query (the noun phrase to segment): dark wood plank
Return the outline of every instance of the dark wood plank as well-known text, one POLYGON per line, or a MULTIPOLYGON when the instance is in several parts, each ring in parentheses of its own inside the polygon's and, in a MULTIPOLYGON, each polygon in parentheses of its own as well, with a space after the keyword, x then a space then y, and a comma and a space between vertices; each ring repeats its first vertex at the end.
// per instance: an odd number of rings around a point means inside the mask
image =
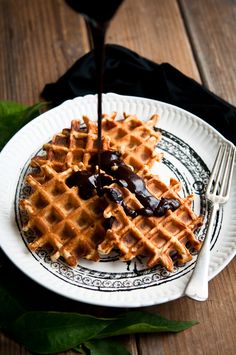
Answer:
POLYGON ((236 344, 235 332, 236 328, 235 322, 236 316, 235 302, 236 290, 236 263, 232 262, 223 272, 210 282, 209 297, 208 301, 204 302, 199 302, 188 299, 187 297, 154 307, 150 307, 146 310, 153 312, 158 312, 164 316, 171 319, 188 320, 196 319, 199 324, 183 332, 175 334, 153 335, 149 334, 140 337, 138 346, 140 351, 140 355, 153 355, 152 349, 158 349, 158 355, 168 355, 173 353, 177 355, 200 355, 204 354, 209 355, 213 354, 217 355, 224 354, 231 355, 235 354, 236 344))
POLYGON ((86 27, 82 18, 66 5, 63 0, 53 0, 49 1, 45 0, 23 0, 19 2, 12 0, 0 0, 0 76, 1 80, 0 91, 0 99, 15 100, 21 102, 30 104, 37 101, 40 93, 46 83, 54 81, 68 69, 70 65, 83 54, 89 50, 86 27))
POLYGON ((236 55, 236 2, 231 0, 202 0, 198 1, 184 0, 180 0, 181 7, 188 26, 188 30, 192 40, 193 45, 195 49, 195 53, 204 83, 214 92, 223 98, 235 105, 236 103, 236 63, 235 59, 236 55))
POLYGON ((1 354, 12 355, 20 354, 21 352, 21 346, 12 340, 5 336, 1 333, 0 334, 0 348, 1 354))
POLYGON ((180 70, 187 75, 199 81, 199 75, 188 40, 186 32, 178 6, 175 0, 141 0, 137 1, 125 0, 111 24, 108 33, 107 42, 119 44, 129 48, 137 52, 137 53, 158 63, 168 62, 180 70))

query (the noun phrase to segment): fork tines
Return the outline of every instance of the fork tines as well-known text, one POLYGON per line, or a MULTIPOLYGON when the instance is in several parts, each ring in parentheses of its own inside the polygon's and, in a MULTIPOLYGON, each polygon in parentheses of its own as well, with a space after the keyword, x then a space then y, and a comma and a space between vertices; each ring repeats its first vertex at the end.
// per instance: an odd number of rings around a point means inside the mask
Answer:
POLYGON ((215 196, 219 196, 226 199, 229 197, 229 189, 231 182, 235 157, 235 149, 233 145, 229 143, 224 143, 220 145, 220 147, 213 168, 206 192, 207 197, 214 195, 215 196))

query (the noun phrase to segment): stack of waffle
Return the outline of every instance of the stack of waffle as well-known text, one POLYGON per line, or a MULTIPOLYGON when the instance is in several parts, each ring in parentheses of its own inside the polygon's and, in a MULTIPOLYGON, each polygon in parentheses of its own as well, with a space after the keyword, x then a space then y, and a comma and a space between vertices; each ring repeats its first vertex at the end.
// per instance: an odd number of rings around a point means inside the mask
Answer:
MULTIPOLYGON (((20 201, 20 208, 28 213, 28 221, 24 226, 24 230, 33 229, 36 235, 35 240, 29 244, 30 249, 35 250, 45 246, 49 247, 51 257, 54 261, 61 257, 65 262, 72 266, 76 266, 80 258, 98 261, 102 254, 108 254, 114 249, 118 250, 121 260, 131 260, 137 256, 146 256, 148 268, 160 264, 170 271, 174 270, 173 258, 183 265, 192 258, 187 245, 199 250, 201 244, 193 233, 201 224, 202 219, 191 210, 193 195, 182 199, 178 193, 181 187, 180 182, 171 178, 169 187, 163 183, 158 176, 151 174, 150 169, 155 161, 160 161, 162 155, 155 153, 155 148, 161 138, 159 133, 153 129, 158 119, 157 115, 152 116, 149 121, 144 122, 132 115, 124 115, 123 120, 116 120, 116 114, 104 115, 102 122, 103 136, 103 149, 120 151, 122 161, 143 179, 149 192, 158 199, 165 198, 176 199, 179 203, 179 207, 173 211, 169 210, 162 216, 140 216, 132 217, 127 215, 123 205, 110 200, 109 195, 99 196, 95 189, 89 198, 82 198, 79 190, 84 188, 67 184, 68 178, 77 171, 91 170, 90 158, 97 154, 97 125, 86 117, 83 118, 83 123, 78 120, 73 120, 70 129, 65 129, 53 137, 52 141, 44 146, 45 156, 37 156, 32 159, 31 165, 38 168, 36 173, 27 176, 26 181, 33 189, 32 194, 26 199, 20 201)), ((137 196, 127 188, 113 181, 109 187, 120 191, 127 206, 135 210, 143 207, 137 196)))

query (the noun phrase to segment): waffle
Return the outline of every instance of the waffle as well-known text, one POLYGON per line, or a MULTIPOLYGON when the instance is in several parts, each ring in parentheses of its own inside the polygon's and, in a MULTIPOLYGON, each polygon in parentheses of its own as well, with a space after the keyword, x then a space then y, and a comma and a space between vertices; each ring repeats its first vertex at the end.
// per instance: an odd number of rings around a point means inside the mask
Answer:
POLYGON ((36 234, 36 239, 28 245, 31 250, 36 250, 41 247, 49 247, 52 260, 56 260, 61 257, 71 266, 75 266, 79 258, 83 258, 95 261, 99 260, 99 256, 97 246, 102 241, 105 236, 106 231, 104 225, 103 211, 107 206, 106 198, 100 197, 96 194, 87 200, 81 199, 75 186, 71 188, 67 186, 66 181, 73 171, 72 167, 62 172, 57 172, 49 164, 43 164, 38 173, 27 176, 27 183, 33 188, 33 192, 27 200, 20 200, 20 208, 27 212, 28 218, 28 223, 22 228, 26 231, 32 229, 36 234))
POLYGON ((124 114, 124 118, 121 120, 116 120, 117 113, 115 111, 110 115, 104 115, 102 121, 102 129, 105 135, 109 135, 111 149, 113 149, 121 152, 122 158, 127 165, 131 165, 135 171, 140 173, 145 166, 151 168, 155 161, 161 161, 162 155, 156 152, 155 148, 160 140, 162 135, 154 130, 159 118, 157 114, 151 116, 151 118, 146 122, 140 120, 137 116, 124 114))
MULTIPOLYGON (((97 126, 85 116, 83 118, 84 125, 80 120, 72 120, 70 129, 63 129, 61 133, 55 135, 50 143, 45 144, 43 147, 46 153, 44 156, 37 156, 32 159, 31 163, 32 167, 42 165, 46 163, 51 165, 55 171, 61 172, 74 165, 80 165, 82 162, 84 167, 88 167, 90 158, 93 154, 97 152, 97 126)), ((105 150, 109 148, 109 137, 103 137, 103 146, 105 150)))
MULTIPOLYGON (((145 177, 147 189, 157 198, 173 198, 179 201, 180 207, 173 212, 169 210, 163 217, 154 217, 139 216, 132 218, 127 216, 122 206, 113 202, 108 205, 104 212, 104 217, 113 219, 112 227, 107 231, 105 240, 98 247, 100 253, 107 254, 116 249, 119 251, 121 260, 128 261, 140 255, 147 257, 147 266, 152 267, 158 264, 162 265, 169 271, 173 271, 174 265, 173 257, 180 264, 184 264, 193 258, 186 244, 195 248, 193 249, 200 250, 201 244, 195 236, 194 231, 202 224, 202 218, 196 215, 191 208, 193 196, 191 195, 184 199, 179 196, 178 192, 181 187, 180 182, 174 179, 170 179, 170 185, 168 186, 161 182, 158 176, 148 175, 145 177)), ((143 207, 134 195, 128 190, 115 184, 113 188, 119 189, 123 196, 125 204, 129 207, 136 210, 143 207)))

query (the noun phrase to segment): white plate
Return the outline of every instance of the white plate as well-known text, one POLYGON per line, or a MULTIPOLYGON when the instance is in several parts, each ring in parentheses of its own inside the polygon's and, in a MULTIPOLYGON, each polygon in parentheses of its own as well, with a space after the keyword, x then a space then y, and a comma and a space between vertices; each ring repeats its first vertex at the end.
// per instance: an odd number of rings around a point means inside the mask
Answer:
MULTIPOLYGON (((99 305, 118 307, 133 307, 146 306, 163 303, 181 297, 194 265, 196 256, 187 264, 183 267, 175 269, 174 273, 169 273, 160 267, 146 269, 141 259, 127 263, 117 260, 116 255, 106 258, 100 262, 81 261, 74 270, 61 261, 52 262, 44 249, 34 253, 28 250, 26 240, 31 236, 20 232, 23 217, 19 213, 17 200, 29 193, 22 180, 29 170, 28 164, 31 157, 40 151, 43 144, 49 141, 53 135, 65 127, 69 127, 71 119, 80 118, 84 114, 88 115, 91 119, 96 120, 96 96, 89 95, 68 101, 38 117, 21 129, 10 141, 3 150, 0 157, 0 244, 3 250, 17 267, 34 280, 51 290, 69 298, 76 300, 99 305)), ((175 176, 183 182, 183 195, 195 193, 194 211, 204 214, 204 224, 198 232, 198 238, 204 238, 208 216, 208 208, 205 203, 204 190, 220 143, 225 140, 218 132, 197 117, 179 108, 160 102, 141 98, 120 96, 113 94, 105 94, 103 98, 103 112, 109 113, 116 110, 120 115, 124 112, 135 114, 146 121, 154 113, 159 113, 161 117, 158 127, 162 132, 163 137, 158 149, 164 151, 165 155, 163 163, 157 164, 155 168, 164 179, 168 180, 170 176, 175 176)), ((209 272, 209 279, 213 278, 228 264, 235 254, 236 245, 236 176, 234 172, 230 202, 218 213, 211 243, 211 256, 209 272)))

